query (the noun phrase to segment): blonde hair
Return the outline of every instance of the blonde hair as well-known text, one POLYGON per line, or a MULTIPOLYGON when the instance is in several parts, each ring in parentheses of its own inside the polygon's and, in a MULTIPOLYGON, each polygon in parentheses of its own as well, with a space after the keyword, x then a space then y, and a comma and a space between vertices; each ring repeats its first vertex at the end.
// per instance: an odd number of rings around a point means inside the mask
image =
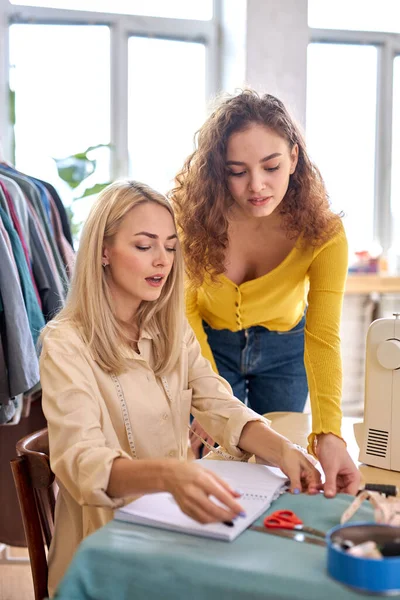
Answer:
MULTIPOLYGON (((84 342, 88 344, 93 357, 104 371, 117 374, 125 371, 132 362, 126 355, 126 346, 129 342, 127 334, 113 311, 111 295, 102 263, 103 246, 106 241, 110 242, 117 233, 124 218, 130 210, 142 204, 152 202, 165 208, 170 214, 175 224, 173 210, 165 197, 144 184, 129 180, 121 180, 113 183, 102 191, 92 208, 83 229, 72 282, 65 307, 46 327, 42 333, 42 338, 51 330, 63 323, 71 323, 77 328, 84 342)), ((136 314, 137 322, 140 332, 144 327, 151 336, 153 341, 154 364, 153 369, 156 375, 168 373, 177 363, 181 350, 184 313, 183 294, 183 262, 178 242, 172 269, 157 301, 143 301, 136 314)))

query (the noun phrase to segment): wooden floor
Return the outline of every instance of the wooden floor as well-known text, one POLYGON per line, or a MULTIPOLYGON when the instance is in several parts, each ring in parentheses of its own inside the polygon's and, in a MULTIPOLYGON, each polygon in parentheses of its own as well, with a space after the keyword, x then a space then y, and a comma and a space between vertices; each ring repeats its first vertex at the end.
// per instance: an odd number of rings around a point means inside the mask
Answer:
MULTIPOLYGON (((34 596, 30 566, 28 562, 24 563, 14 564, 0 564, 0 600, 34 600, 34 596)), ((20 557, 28 557, 27 549, 17 548, 11 548, 10 551, 11 556, 20 557)))

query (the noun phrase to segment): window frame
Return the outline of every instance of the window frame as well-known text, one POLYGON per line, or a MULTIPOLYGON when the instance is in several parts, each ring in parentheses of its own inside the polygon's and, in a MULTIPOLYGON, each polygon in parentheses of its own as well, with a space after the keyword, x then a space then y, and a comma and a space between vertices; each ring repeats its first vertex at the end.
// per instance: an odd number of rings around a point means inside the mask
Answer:
POLYGON ((128 40, 130 36, 139 36, 202 43, 206 48, 206 100, 217 93, 220 81, 217 16, 219 12, 219 0, 213 0, 213 19, 208 21, 107 13, 53 8, 24 6, 11 4, 8 0, 0 0, 0 158, 11 160, 12 127, 9 118, 9 26, 17 23, 75 25, 107 25, 110 29, 110 142, 113 146, 111 157, 111 175, 113 179, 127 175, 129 166, 128 143, 128 40))
POLYGON ((392 145, 393 111, 393 93, 394 59, 400 55, 400 34, 393 33, 310 28, 310 43, 348 44, 361 45, 372 45, 376 47, 378 53, 377 86, 376 127, 375 136, 375 173, 373 226, 374 240, 380 244, 385 252, 389 249, 393 241, 393 233, 391 213, 392 145))

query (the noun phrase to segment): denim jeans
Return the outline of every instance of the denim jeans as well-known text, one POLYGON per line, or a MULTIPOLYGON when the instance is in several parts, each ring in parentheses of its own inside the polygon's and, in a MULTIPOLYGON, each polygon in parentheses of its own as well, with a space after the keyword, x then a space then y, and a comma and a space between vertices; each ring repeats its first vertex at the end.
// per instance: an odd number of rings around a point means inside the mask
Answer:
POLYGON ((304 338, 305 316, 296 327, 286 332, 271 331, 260 325, 236 332, 228 330, 215 330, 203 321, 203 325, 220 374, 230 383, 235 396, 247 404, 259 414, 275 411, 284 411, 303 412, 308 393, 308 388, 304 362, 304 338))

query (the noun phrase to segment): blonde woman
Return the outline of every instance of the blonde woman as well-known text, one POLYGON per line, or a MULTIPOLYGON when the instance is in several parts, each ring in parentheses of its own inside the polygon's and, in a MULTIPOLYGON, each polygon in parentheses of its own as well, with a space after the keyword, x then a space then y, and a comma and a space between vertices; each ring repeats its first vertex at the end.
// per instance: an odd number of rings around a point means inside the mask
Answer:
POLYGON ((186 514, 202 523, 230 520, 242 512, 238 494, 217 476, 186 460, 189 414, 193 415, 232 456, 242 457, 244 453, 254 453, 282 469, 290 479, 292 492, 316 492, 320 485, 319 474, 303 454, 286 439, 271 430, 267 421, 233 397, 229 384, 215 373, 207 360, 202 357, 200 347, 184 317, 182 260, 172 210, 164 197, 146 186, 132 181, 119 181, 105 189, 93 207, 84 228, 67 305, 42 333, 41 376, 44 412, 48 421, 51 464, 60 488, 56 509, 55 531, 49 557, 49 592, 53 593, 80 540, 113 518, 113 510, 139 494, 168 490, 186 514), (221 501, 219 507, 209 496, 221 501))

